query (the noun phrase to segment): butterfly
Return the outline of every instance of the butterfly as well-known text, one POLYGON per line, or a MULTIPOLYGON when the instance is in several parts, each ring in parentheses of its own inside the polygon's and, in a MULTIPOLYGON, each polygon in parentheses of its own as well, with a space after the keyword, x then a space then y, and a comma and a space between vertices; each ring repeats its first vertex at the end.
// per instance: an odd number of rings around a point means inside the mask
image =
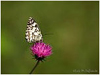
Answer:
POLYGON ((27 27, 25 35, 25 40, 26 38, 27 42, 31 43, 35 43, 41 41, 43 41, 43 37, 42 36, 41 31, 38 24, 37 25, 36 21, 31 17, 30 16, 27 24, 27 27))

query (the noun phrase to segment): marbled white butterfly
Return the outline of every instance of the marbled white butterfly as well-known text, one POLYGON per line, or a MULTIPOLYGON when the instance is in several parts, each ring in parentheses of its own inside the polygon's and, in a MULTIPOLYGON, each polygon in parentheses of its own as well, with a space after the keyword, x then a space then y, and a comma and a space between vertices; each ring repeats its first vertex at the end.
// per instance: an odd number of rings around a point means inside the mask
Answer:
POLYGON ((31 43, 40 42, 38 41, 43 41, 42 35, 38 24, 37 25, 36 21, 31 17, 30 16, 27 24, 27 27, 25 37, 27 41, 27 42, 31 43))

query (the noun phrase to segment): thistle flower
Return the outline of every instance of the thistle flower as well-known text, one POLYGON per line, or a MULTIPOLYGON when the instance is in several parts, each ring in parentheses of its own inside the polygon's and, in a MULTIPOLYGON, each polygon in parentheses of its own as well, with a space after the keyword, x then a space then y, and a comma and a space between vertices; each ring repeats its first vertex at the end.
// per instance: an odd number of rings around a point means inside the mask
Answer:
POLYGON ((38 42, 34 44, 31 48, 31 50, 33 54, 37 60, 41 61, 46 57, 51 55, 52 53, 52 47, 51 49, 50 45, 48 45, 42 42, 38 42))
POLYGON ((39 63, 41 61, 48 56, 50 56, 52 53, 52 47, 51 49, 50 45, 48 45, 42 42, 36 42, 35 45, 34 43, 32 47, 31 45, 31 50, 33 54, 35 57, 35 58, 37 61, 36 65, 34 66, 30 73, 31 75, 32 73, 35 69, 39 63))

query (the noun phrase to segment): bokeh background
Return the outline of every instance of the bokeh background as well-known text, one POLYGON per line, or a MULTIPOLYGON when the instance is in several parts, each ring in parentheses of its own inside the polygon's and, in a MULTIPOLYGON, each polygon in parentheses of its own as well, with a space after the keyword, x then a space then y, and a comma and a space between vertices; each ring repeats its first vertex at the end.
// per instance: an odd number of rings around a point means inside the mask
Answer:
POLYGON ((33 73, 38 74, 72 74, 76 73, 77 74, 82 73, 80 74, 91 73, 99 73, 99 1, 49 1, 1 1, 1 73, 4 74, 28 74, 31 70, 35 64, 36 62, 33 58, 31 54, 30 47, 33 44, 29 44, 25 39, 25 33, 27 22, 30 16, 34 18, 36 20, 40 27, 43 35, 44 42, 49 44, 52 46, 53 50, 53 54, 45 59, 47 60, 45 61, 40 63, 33 73))

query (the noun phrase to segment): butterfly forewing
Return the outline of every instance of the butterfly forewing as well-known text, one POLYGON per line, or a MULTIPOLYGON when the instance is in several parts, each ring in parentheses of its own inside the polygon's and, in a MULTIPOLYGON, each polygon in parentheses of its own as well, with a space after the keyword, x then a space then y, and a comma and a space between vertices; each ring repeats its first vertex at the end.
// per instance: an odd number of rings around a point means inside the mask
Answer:
POLYGON ((39 42, 37 41, 42 41, 43 40, 41 32, 39 26, 36 22, 32 17, 29 17, 28 24, 27 22, 27 27, 25 37, 27 41, 27 42, 32 43, 39 42))

